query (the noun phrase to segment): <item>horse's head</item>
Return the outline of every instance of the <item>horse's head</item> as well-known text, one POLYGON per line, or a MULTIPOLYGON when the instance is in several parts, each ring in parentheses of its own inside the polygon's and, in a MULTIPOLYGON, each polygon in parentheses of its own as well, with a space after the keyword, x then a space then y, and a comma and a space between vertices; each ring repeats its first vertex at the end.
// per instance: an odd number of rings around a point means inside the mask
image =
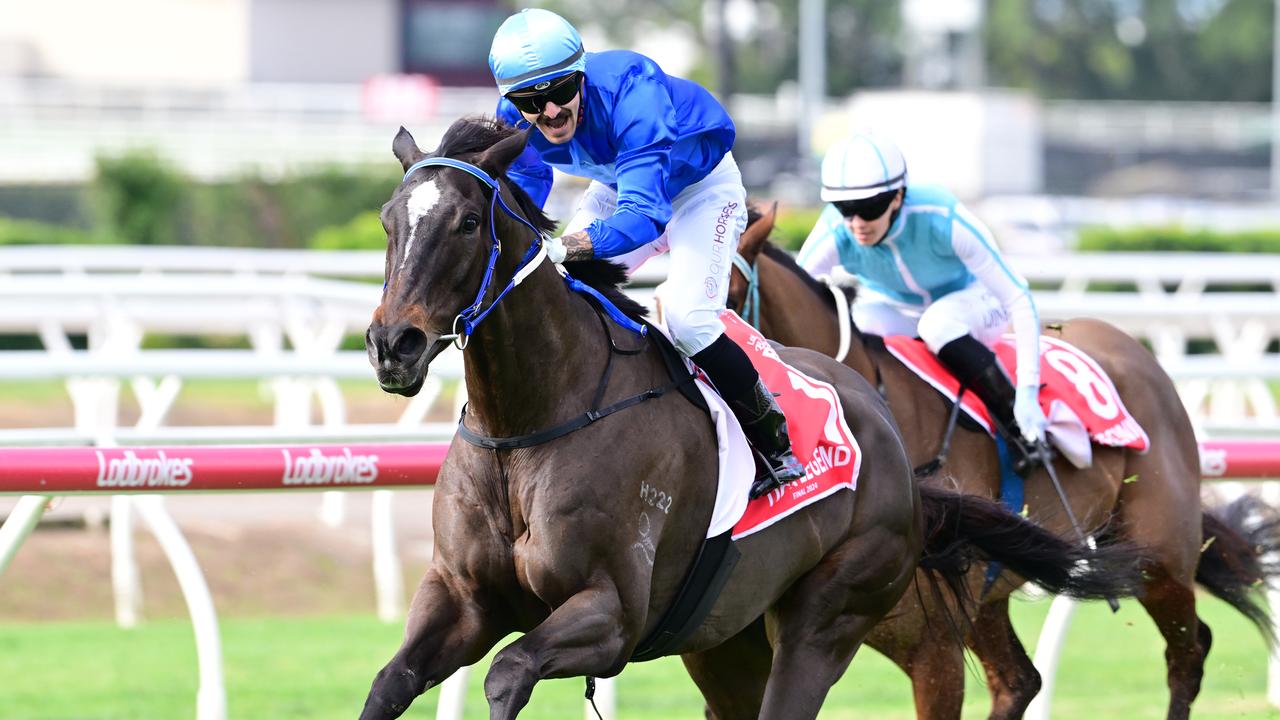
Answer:
POLYGON ((749 269, 754 267, 774 227, 776 220, 777 203, 775 201, 766 213, 760 214, 754 206, 749 209, 748 226, 740 237, 734 267, 730 274, 730 281, 726 304, 729 309, 742 313, 746 305, 749 286, 749 279, 743 266, 749 269))
MULTIPOLYGON (((366 350, 383 390, 412 397, 422 388, 430 361, 448 345, 460 312, 474 303, 485 276, 495 239, 506 235, 510 220, 503 212, 491 213, 491 190, 482 180, 454 167, 428 166, 408 171, 427 157, 407 130, 401 127, 393 142, 393 150, 407 174, 381 211, 381 220, 388 237, 382 298, 366 334, 366 350), (491 230, 491 221, 499 225, 491 230)), ((501 178, 525 146, 528 132, 518 132, 488 120, 462 119, 449 129, 433 157, 462 158, 494 178, 501 178)))

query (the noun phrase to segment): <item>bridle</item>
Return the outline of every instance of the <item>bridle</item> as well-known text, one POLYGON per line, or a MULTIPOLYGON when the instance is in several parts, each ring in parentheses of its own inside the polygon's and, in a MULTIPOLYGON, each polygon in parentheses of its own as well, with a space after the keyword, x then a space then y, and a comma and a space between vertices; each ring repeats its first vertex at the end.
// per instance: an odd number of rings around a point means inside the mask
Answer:
MULTIPOLYGON (((548 255, 545 234, 520 214, 509 207, 503 198, 499 181, 476 165, 452 158, 442 157, 428 157, 413 164, 406 170, 402 184, 418 169, 436 166, 454 168, 467 173, 479 180, 493 192, 488 203, 489 227, 492 241, 485 273, 473 303, 463 309, 456 315, 452 324, 452 333, 440 336, 427 354, 432 357, 444 348, 440 344, 452 342, 461 350, 465 350, 471 336, 479 324, 509 292, 526 279, 548 255), (530 229, 534 234, 534 240, 522 259, 512 278, 486 308, 484 300, 494 279, 494 270, 501 251, 501 243, 497 235, 495 219, 495 207, 500 207, 509 216, 530 229)), ((623 327, 642 336, 648 332, 645 326, 630 319, 595 289, 571 277, 561 267, 556 266, 567 285, 576 292, 590 294, 601 303, 609 317, 623 327)))

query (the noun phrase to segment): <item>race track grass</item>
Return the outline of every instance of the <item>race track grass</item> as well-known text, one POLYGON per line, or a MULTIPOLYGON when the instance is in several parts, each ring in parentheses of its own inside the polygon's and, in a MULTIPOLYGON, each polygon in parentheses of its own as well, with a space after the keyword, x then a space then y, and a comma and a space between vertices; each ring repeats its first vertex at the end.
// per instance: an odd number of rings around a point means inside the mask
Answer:
MULTIPOLYGON (((135 631, 122 631, 108 623, 0 624, 0 718, 30 720, 83 720, 188 719, 193 717, 197 680, 192 631, 184 620, 154 621, 135 631)), ((402 628, 365 616, 307 618, 222 619, 229 717, 237 720, 267 718, 350 719, 356 717, 373 675, 396 648, 402 628)), ((1127 600, 1116 617, 1100 604, 1087 605, 1074 621, 1054 705, 1054 717, 1129 720, 1164 717, 1165 691, 1161 640, 1136 602, 1127 600)), ((1201 612, 1216 634, 1202 691, 1193 718, 1251 720, 1280 717, 1265 701, 1266 656, 1263 641, 1239 615, 1214 599, 1204 599, 1201 612)), ((831 694, 821 716, 833 720, 872 718, 895 720, 912 718, 907 679, 879 655, 864 651, 831 694)), ((701 702, 677 659, 632 666, 620 677, 617 720, 663 719, 701 720, 701 702)), ((545 720, 582 717, 581 679, 540 683, 523 718, 545 720)), ((1026 643, 1033 644, 1048 603, 1015 603, 1015 622, 1026 643)), ((988 705, 979 679, 971 674, 965 720, 985 717, 988 705)), ((482 675, 473 674, 466 718, 488 718, 481 691, 482 675)), ((434 718, 437 690, 419 699, 405 717, 434 718)))

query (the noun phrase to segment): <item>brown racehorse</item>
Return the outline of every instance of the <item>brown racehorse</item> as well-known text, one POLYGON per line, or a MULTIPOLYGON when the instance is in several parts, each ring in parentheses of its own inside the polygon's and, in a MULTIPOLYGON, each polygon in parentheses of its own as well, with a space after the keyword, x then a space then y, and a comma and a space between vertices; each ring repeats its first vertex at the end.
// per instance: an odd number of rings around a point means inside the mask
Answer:
MULTIPOLYGON (((1166 641, 1170 720, 1186 718, 1199 689, 1212 633, 1196 614, 1194 586, 1196 580, 1248 616, 1270 638, 1268 615, 1251 589, 1271 573, 1259 563, 1260 547, 1274 545, 1274 526, 1262 529, 1263 538, 1248 537, 1201 509, 1198 451, 1193 429, 1172 383, 1149 351, 1117 328, 1099 320, 1079 319, 1044 326, 1044 334, 1065 340, 1089 353, 1109 374, 1128 409, 1150 435, 1151 447, 1147 454, 1095 445, 1093 467, 1081 470, 1061 460, 1054 463, 1075 514, 1088 532, 1109 523, 1108 530, 1147 549, 1146 588, 1140 600, 1166 641), (1215 539, 1201 554, 1208 537, 1215 539)), ((779 343, 836 355, 840 340, 835 297, 827 286, 812 278, 785 252, 767 241, 775 218, 772 210, 764 217, 753 211, 752 222, 740 240, 739 256, 757 275, 755 294, 761 332, 779 343)), ((867 643, 889 657, 912 678, 918 718, 960 718, 964 686, 962 651, 930 630, 911 592, 897 611, 870 635, 867 643)), ((845 363, 865 377, 879 383, 902 432, 913 468, 937 458, 949 418, 949 402, 884 349, 853 328, 845 363)), ((1008 621, 1008 596, 1018 582, 1005 574, 981 604, 967 641, 983 663, 993 703, 990 718, 1019 718, 1040 687, 1040 678, 1008 621)), ((996 445, 985 433, 960 428, 939 475, 963 492, 996 498, 1000 485, 996 445)), ((1025 482, 1029 519, 1068 537, 1072 532, 1067 515, 1043 468, 1025 482)), ((748 279, 739 267, 732 276, 728 305, 741 308, 748 298, 748 279)))
MULTIPOLYGON (((510 632, 525 633, 497 653, 484 683, 492 719, 514 719, 541 678, 617 675, 672 602, 707 533, 716 482, 715 432, 704 412, 672 389, 674 380, 654 341, 632 334, 601 314, 601 304, 571 290, 553 265, 542 261, 540 234, 554 227, 528 198, 502 176, 524 147, 528 135, 480 118, 456 121, 429 158, 403 128, 392 145, 407 174, 381 212, 388 239, 385 291, 365 339, 380 385, 388 392, 411 396, 420 389, 431 361, 451 339, 464 344, 465 381, 470 403, 437 479, 433 508, 434 557, 412 601, 403 644, 373 682, 361 718, 397 718, 416 697, 464 665, 475 663, 510 632), (601 407, 641 400, 568 433, 556 431, 516 447, 473 445, 476 435, 508 439, 556 429, 601 407)), ((703 624, 668 654, 683 653, 717 718, 812 718, 870 629, 895 605, 913 578, 923 548, 950 548, 968 541, 1055 588, 1095 595, 1137 586, 1134 552, 1116 545, 1093 572, 1076 564, 1087 554, 988 501, 935 490, 919 491, 888 409, 859 375, 817 352, 780 348, 785 361, 834 386, 865 456, 856 493, 839 492, 736 544, 740 559, 703 624)), ((634 319, 642 310, 618 292, 619 267, 597 261, 566 266, 634 319)), ((962 582, 965 568, 944 552, 933 557, 953 580, 962 582)))

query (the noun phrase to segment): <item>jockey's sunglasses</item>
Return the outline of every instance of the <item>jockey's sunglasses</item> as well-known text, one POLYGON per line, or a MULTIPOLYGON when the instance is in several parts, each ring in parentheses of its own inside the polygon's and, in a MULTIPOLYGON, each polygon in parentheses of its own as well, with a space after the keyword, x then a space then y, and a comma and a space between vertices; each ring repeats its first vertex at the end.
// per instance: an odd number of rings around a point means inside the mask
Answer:
POLYGON ((552 82, 550 86, 538 91, 530 93, 509 93, 505 96, 518 110, 524 113, 534 115, 541 114, 549 101, 558 106, 565 105, 572 101, 579 91, 579 84, 582 74, 577 71, 552 82))
POLYGON ((836 201, 832 203, 844 218, 858 217, 868 221, 875 220, 883 216, 897 195, 899 190, 895 189, 866 198, 852 200, 836 201))

